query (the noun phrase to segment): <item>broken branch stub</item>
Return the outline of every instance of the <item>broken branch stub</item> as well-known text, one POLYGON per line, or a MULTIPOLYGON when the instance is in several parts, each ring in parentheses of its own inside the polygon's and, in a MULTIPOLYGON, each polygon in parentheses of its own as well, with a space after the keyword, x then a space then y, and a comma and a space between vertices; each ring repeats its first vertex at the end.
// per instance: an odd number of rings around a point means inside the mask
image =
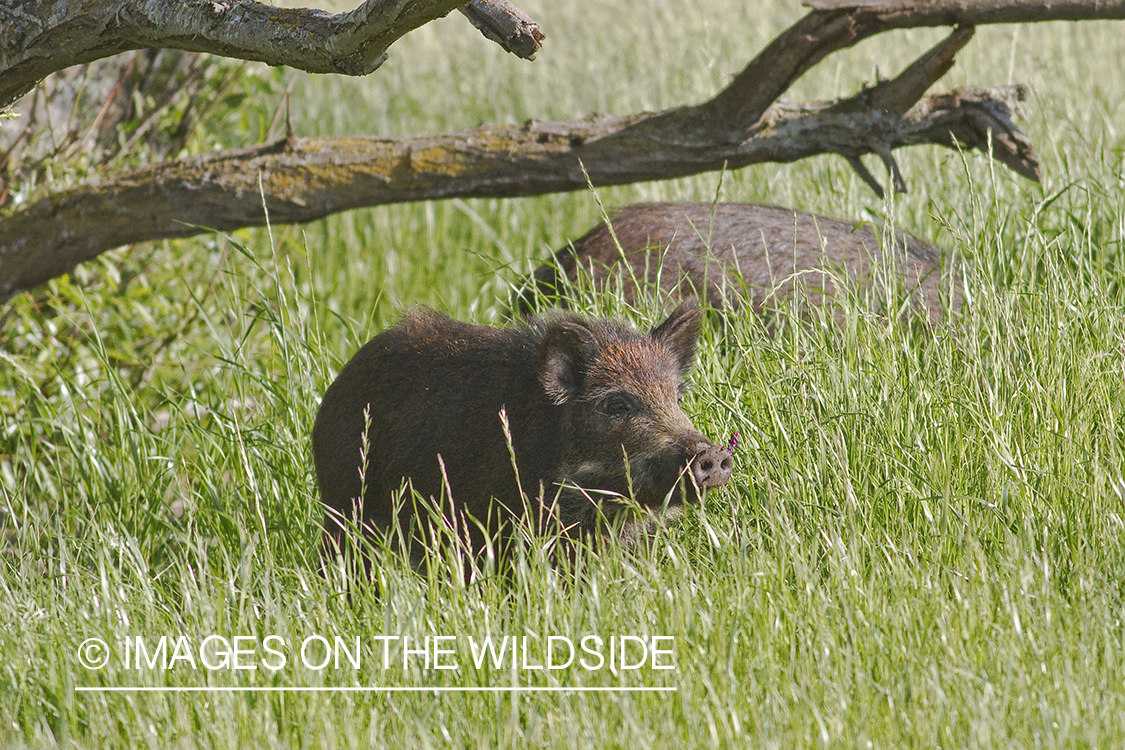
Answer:
POLYGON ((538 24, 521 12, 503 0, 474 0, 458 9, 485 37, 498 44, 506 50, 524 59, 533 60, 545 36, 538 24))

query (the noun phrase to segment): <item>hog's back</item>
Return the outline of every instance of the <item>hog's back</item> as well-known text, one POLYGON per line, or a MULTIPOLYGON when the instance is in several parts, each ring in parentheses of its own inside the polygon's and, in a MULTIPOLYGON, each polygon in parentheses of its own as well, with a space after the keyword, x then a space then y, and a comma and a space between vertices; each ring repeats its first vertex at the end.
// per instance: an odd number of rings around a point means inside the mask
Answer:
POLYGON ((558 291, 562 275, 575 282, 581 266, 599 288, 611 283, 631 302, 638 294, 638 285, 658 282, 664 290, 682 296, 693 291, 702 293, 713 308, 738 308, 747 303, 758 313, 772 309, 792 295, 796 284, 801 286, 801 301, 811 307, 841 293, 836 280, 845 280, 853 287, 886 291, 888 284, 900 284, 915 306, 924 306, 934 318, 947 308, 960 306, 960 292, 955 286, 943 285, 940 249, 898 231, 891 242, 882 243, 870 224, 845 221, 773 206, 754 204, 662 203, 628 205, 611 222, 628 264, 622 264, 622 257, 605 222, 556 253, 554 260, 536 270, 536 281, 542 291, 550 295, 558 291), (894 250, 894 264, 884 265, 884 244, 894 250))
MULTIPOLYGON (((549 482, 559 461, 558 408, 548 402, 537 379, 537 349, 530 333, 461 323, 429 311, 420 311, 372 339, 350 360, 326 392, 313 431, 314 457, 323 503, 350 518, 361 489, 360 474, 364 410, 368 408, 369 420, 366 483, 362 521, 384 530, 392 523, 393 499, 407 477, 422 498, 442 498, 444 482, 438 456, 442 458, 454 502, 482 521, 502 521, 505 507, 519 514, 522 501, 499 416, 502 407, 507 413, 524 491, 535 498, 540 480, 549 482)), ((403 506, 400 521, 412 514, 411 508, 403 506)))

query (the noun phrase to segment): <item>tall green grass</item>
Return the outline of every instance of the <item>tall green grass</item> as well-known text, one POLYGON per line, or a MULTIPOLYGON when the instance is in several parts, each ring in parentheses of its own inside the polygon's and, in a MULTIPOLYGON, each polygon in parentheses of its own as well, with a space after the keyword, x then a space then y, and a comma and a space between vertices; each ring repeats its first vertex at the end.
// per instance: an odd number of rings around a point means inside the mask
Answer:
MULTIPOLYGON (((1125 148, 1121 25, 1087 23, 980 29, 944 85, 1028 82, 1035 94, 1023 124, 1044 157, 1044 184, 1030 185, 977 155, 918 148, 901 155, 912 193, 881 203, 835 158, 674 181, 598 191, 605 205, 650 199, 763 201, 894 224, 961 254, 967 305, 948 325, 929 330, 877 312, 863 299, 771 334, 750 316, 711 319, 685 409, 714 440, 740 432, 733 481, 638 552, 610 548, 580 556, 581 577, 556 576, 545 555, 530 549, 511 575, 463 584, 454 576, 417 574, 392 558, 379 567, 380 587, 346 591, 319 572, 320 518, 308 440, 320 395, 350 353, 412 305, 427 304, 478 323, 504 319, 509 287, 554 247, 586 230, 600 210, 590 193, 515 201, 472 200, 356 211, 315 223, 115 251, 0 311, 0 743, 13 746, 603 746, 1112 747, 1125 740, 1125 472, 1125 314, 1120 256, 1125 235, 1125 148), (309 635, 359 637, 369 646, 361 669, 284 670, 128 669, 116 658, 96 672, 78 663, 79 644, 97 636, 117 650, 124 637, 279 635, 291 646, 309 635), (675 670, 612 673, 575 666, 553 672, 472 668, 465 638, 526 635, 535 650, 551 635, 673 635, 675 670), (91 694, 75 688, 97 686, 503 686, 672 687, 675 692, 401 693, 324 692, 91 694), (375 636, 456 634, 461 671, 383 668, 375 636)), ((403 133, 460 129, 481 122, 661 108, 706 98, 801 11, 784 3, 700 5, 557 3, 526 6, 550 34, 538 61, 529 65, 496 50, 454 15, 402 39, 384 69, 362 81, 298 75, 292 101, 297 133, 403 133)), ((897 69, 941 35, 928 31, 890 35, 829 59, 799 84, 798 96, 835 96, 897 69)), ((651 326, 661 307, 586 296, 578 308, 651 326)), ((247 142, 258 140, 276 99, 245 121, 247 142)))

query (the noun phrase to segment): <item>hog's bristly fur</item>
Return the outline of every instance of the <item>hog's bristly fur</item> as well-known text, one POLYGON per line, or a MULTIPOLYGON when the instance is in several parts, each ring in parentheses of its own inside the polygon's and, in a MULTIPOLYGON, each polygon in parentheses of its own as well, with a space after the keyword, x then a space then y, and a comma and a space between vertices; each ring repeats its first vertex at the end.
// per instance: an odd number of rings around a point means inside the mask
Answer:
MULTIPOLYGON (((831 218, 775 206, 728 203, 647 203, 622 207, 611 219, 613 231, 603 222, 555 253, 554 258, 536 271, 534 281, 540 295, 564 305, 564 282, 577 283, 581 272, 589 274, 595 288, 609 288, 631 301, 650 293, 653 283, 681 298, 697 294, 715 309, 738 309, 746 304, 756 313, 769 313, 800 289, 802 302, 810 306, 829 305, 845 290, 839 286, 870 289, 882 297, 882 287, 898 285, 913 309, 923 308, 935 324, 961 305, 961 289, 945 272, 941 249, 904 233, 879 234, 867 223, 831 218), (878 268, 893 257, 896 273, 879 279, 878 268)), ((515 306, 526 313, 537 305, 534 294, 527 288, 515 306)))
POLYGON ((692 366, 700 324, 699 309, 691 304, 681 306, 647 335, 619 323, 560 313, 530 319, 522 328, 505 329, 459 322, 429 310, 418 310, 371 340, 354 355, 325 394, 313 432, 314 459, 322 500, 328 508, 325 521, 326 552, 344 548, 343 520, 355 520, 375 534, 398 527, 418 560, 426 522, 415 503, 401 500, 404 481, 442 514, 457 516, 476 554, 484 548, 487 536, 502 543, 517 516, 548 532, 560 529, 567 534, 598 530, 599 519, 612 518, 630 497, 642 507, 656 511, 698 500, 701 491, 724 484, 731 474, 731 454, 705 438, 682 411, 679 403, 683 381, 692 366), (477 520, 465 524, 460 513, 477 520))

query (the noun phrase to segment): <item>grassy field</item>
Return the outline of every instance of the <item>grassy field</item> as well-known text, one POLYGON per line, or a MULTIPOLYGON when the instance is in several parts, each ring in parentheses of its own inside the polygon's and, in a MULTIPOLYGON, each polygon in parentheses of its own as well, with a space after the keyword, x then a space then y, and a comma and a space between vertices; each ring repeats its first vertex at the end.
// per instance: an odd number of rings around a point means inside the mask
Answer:
MULTIPOLYGON (((950 325, 928 332, 850 303, 840 321, 814 319, 769 337, 755 319, 732 317, 708 326, 686 411, 716 441, 739 431, 734 480, 643 552, 588 555, 580 583, 558 578, 540 554, 519 560, 513 577, 466 586, 389 561, 381 570, 383 596, 360 590, 349 598, 318 572, 319 512, 308 439, 321 393, 356 347, 417 303, 483 324, 504 321, 509 287, 555 247, 585 231, 600 211, 592 194, 420 204, 351 212, 312 224, 116 250, 0 310, 0 744, 18 747, 411 747, 1111 747, 1125 745, 1125 79, 1122 24, 1056 24, 981 29, 938 89, 1024 82, 1034 91, 1022 124, 1044 159, 1044 183, 1035 186, 976 155, 922 147, 899 153, 911 192, 882 203, 836 157, 597 191, 605 206, 652 199, 757 201, 894 224, 960 254, 968 305, 950 325), (527 665, 542 664, 550 637, 602 637, 604 665, 551 670, 473 663, 482 638, 507 635, 527 644, 527 665), (609 669, 609 641, 620 636, 670 636, 642 668, 609 669), (328 692, 306 687, 509 687, 666 688, 658 691, 328 692), (238 668, 200 664, 197 646, 210 636, 249 636, 238 668), (301 643, 319 637, 362 643, 361 660, 319 667, 319 642, 300 660, 301 643), (274 692, 89 693, 81 687, 270 687, 274 692), (152 650, 167 635, 167 670, 136 662, 137 636, 152 650), (108 643, 110 663, 94 671, 80 661, 88 638, 108 643), (447 670, 404 652, 429 636, 447 670)), ((264 72, 274 91, 227 115, 197 147, 238 146, 262 139, 289 84, 298 134, 436 132, 504 121, 662 108, 706 99, 802 10, 793 2, 703 4, 532 2, 520 5, 546 27, 548 42, 534 64, 503 54, 455 14, 403 38, 382 70, 363 80, 264 72)), ((898 69, 942 36, 941 30, 891 33, 827 60, 799 82, 791 97, 835 97, 898 69)), ((582 309, 651 324, 663 311, 606 297, 584 300, 582 309)))

